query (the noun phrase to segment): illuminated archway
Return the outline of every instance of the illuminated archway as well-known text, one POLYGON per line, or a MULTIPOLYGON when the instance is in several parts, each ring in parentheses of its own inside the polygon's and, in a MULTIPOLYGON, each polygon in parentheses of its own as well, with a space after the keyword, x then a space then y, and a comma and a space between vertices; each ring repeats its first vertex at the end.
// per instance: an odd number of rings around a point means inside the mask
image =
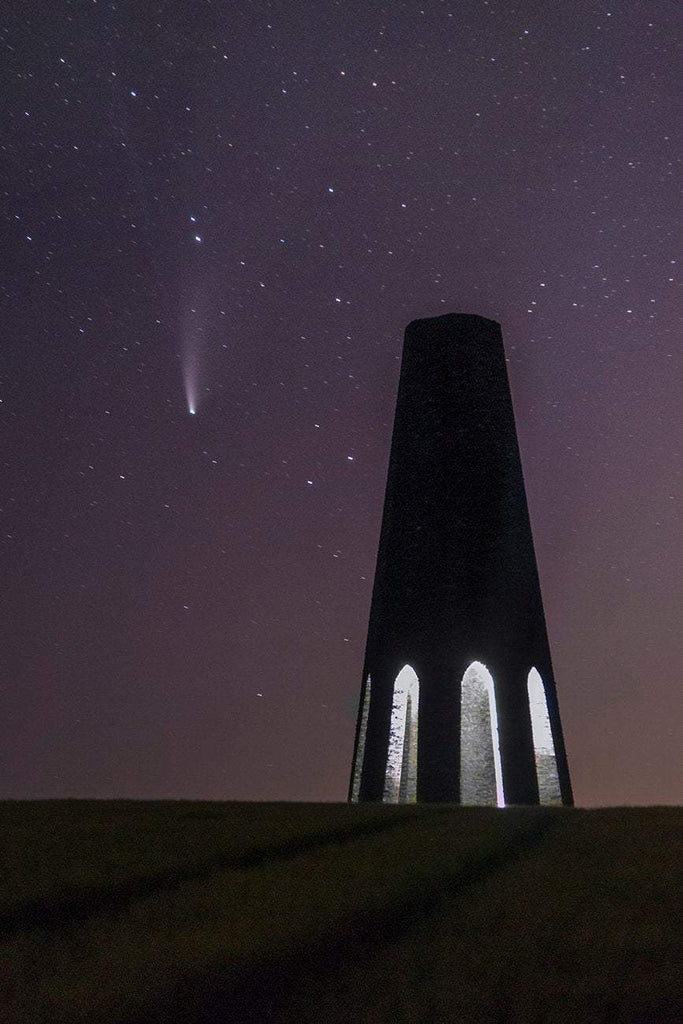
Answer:
POLYGON ((417 747, 418 725, 419 681, 415 671, 407 664, 399 673, 394 683, 391 723, 383 797, 383 803, 408 803, 415 802, 417 798, 417 747))
POLYGON ((462 804, 505 806, 494 684, 493 678, 484 664, 476 661, 469 665, 463 676, 461 686, 461 745, 460 752, 461 786, 460 798, 462 804))
POLYGON ((541 677, 536 668, 532 667, 528 675, 527 685, 534 749, 540 804, 561 804, 562 800, 554 746, 544 685, 541 677))
POLYGON ((358 802, 359 798, 361 778, 364 759, 365 747, 371 692, 371 676, 368 675, 364 692, 362 705, 360 715, 360 724, 354 764, 351 797, 351 802, 358 802))

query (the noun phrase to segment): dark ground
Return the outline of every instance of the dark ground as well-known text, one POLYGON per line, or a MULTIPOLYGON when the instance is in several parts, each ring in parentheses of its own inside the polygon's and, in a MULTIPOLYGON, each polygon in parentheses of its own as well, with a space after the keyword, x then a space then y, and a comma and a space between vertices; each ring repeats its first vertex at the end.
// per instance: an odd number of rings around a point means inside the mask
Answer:
POLYGON ((683 995, 680 977, 681 810, 667 807, 598 810, 421 806, 50 801, 0 803, 2 846, 0 1020, 9 1024, 127 1024, 237 1022, 336 1022, 536 1024, 673 1024, 681 1019, 683 995))

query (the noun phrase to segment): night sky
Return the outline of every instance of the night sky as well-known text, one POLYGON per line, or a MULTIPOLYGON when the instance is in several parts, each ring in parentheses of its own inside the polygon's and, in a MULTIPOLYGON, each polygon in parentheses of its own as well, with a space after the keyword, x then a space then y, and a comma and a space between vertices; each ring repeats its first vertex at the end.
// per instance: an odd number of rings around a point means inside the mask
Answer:
POLYGON ((2 687, 0 796, 345 800, 404 331, 410 319, 452 312, 478 313, 502 323, 544 602, 576 801, 581 805, 679 802, 681 640, 680 349, 676 310, 676 110, 680 94, 673 42, 678 6, 674 1, 425 0, 415 3, 169 0, 159 3, 21 0, 3 13, 2 241, 0 662, 2 687))

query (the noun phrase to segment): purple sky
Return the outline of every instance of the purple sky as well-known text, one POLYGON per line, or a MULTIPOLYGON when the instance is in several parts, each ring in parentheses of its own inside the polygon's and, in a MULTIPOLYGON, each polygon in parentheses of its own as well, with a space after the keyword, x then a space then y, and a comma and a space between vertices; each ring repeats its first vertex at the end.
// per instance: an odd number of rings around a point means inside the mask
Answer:
POLYGON ((0 348, 2 561, 0 796, 345 800, 404 328, 412 318, 466 311, 497 319, 503 328, 546 614, 576 800, 582 805, 680 802, 681 725, 680 343, 676 318, 675 115, 680 95, 673 44, 678 5, 672 0, 375 2, 131 2, 22 0, 4 12, 2 344, 0 348))

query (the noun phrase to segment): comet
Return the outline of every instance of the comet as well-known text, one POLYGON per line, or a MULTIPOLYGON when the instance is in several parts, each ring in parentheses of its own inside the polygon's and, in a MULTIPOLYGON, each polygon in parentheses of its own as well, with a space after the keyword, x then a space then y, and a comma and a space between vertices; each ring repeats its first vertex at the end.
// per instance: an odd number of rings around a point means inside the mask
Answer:
POLYGON ((197 393, 196 382, 193 378, 192 374, 188 372, 188 368, 184 367, 183 377, 188 413, 191 417, 197 414, 197 393))
POLYGON ((197 409, 198 392, 197 381, 197 365, 196 360, 188 358, 188 354, 186 351, 183 366, 183 381, 188 412, 190 416, 196 415, 197 409))
POLYGON ((183 327, 181 362, 181 370, 188 414, 194 417, 197 413, 203 374, 201 369, 202 357, 205 348, 204 325, 204 318, 196 300, 187 310, 183 327))

